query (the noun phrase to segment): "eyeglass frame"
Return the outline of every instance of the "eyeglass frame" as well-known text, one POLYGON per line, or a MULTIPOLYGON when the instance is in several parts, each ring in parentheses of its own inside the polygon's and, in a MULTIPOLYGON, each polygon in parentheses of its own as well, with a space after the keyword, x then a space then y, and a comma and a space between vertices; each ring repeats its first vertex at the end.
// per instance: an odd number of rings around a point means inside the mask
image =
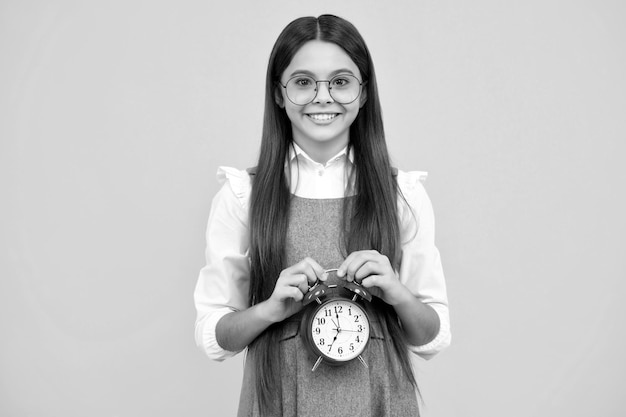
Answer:
POLYGON ((355 75, 349 74, 339 74, 334 76, 328 80, 315 80, 312 76, 304 75, 297 75, 293 76, 286 81, 284 86, 279 79, 277 82, 285 91, 285 94, 290 102, 298 106, 304 106, 309 104, 314 101, 318 94, 318 86, 320 82, 328 82, 328 91, 331 98, 336 102, 343 105, 352 103, 360 97, 362 93, 361 89, 367 82, 366 80, 364 81, 359 80, 355 75), (305 77, 310 79, 314 81, 316 85, 314 90, 315 92, 312 99, 309 102, 302 104, 295 103, 289 96, 286 91, 288 83, 292 80, 301 77, 305 77), (339 102, 333 97, 332 92, 332 86, 329 84, 335 79, 344 76, 349 76, 356 79, 359 84, 359 93, 352 101, 343 103, 339 102))

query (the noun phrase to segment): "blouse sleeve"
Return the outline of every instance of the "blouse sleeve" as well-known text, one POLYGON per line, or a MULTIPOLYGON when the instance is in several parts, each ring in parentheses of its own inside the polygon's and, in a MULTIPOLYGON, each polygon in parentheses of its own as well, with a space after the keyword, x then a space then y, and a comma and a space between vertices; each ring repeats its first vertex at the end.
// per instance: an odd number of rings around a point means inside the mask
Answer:
POLYGON ((400 220, 402 225, 402 259, 399 273, 400 279, 418 299, 432 307, 438 315, 440 320, 440 327, 438 335, 428 344, 420 346, 409 346, 410 350, 414 352, 423 358, 429 359, 447 347, 451 341, 450 323, 446 285, 439 252, 435 244, 435 225, 433 209, 431 202, 422 183, 428 174, 421 172, 405 172, 399 171, 397 179, 399 188, 402 193, 399 203, 400 220))
POLYGON ((197 314, 195 329, 196 344, 212 359, 220 361, 239 353, 225 350, 216 342, 216 325, 223 316, 231 312, 247 309, 248 305, 249 274, 250 270, 248 255, 248 203, 251 187, 248 172, 220 166, 216 177, 223 185, 213 199, 206 231, 206 265, 201 269, 194 293, 194 298, 197 314))

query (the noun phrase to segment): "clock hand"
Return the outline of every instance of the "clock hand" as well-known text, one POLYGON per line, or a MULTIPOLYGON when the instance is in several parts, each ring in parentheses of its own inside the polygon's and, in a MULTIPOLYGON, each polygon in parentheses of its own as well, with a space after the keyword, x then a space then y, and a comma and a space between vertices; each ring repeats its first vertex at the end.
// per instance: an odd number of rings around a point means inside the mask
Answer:
POLYGON ((340 331, 338 331, 330 345, 329 348, 328 352, 330 352, 332 349, 333 344, 334 344, 337 339, 339 332, 340 331))
POLYGON ((336 313, 337 323, 335 323, 335 321, 331 319, 332 323, 338 328, 332 330, 336 330, 337 332, 331 344, 330 344, 328 352, 330 352, 332 349, 333 344, 334 344, 337 339, 339 334, 342 330, 340 326, 339 325, 339 318, 338 313, 336 313))
POLYGON ((336 327, 331 330, 336 330, 337 332, 341 332, 342 330, 339 324, 339 317, 337 313, 336 316, 337 320, 336 324, 335 322, 332 318, 331 321, 336 327))

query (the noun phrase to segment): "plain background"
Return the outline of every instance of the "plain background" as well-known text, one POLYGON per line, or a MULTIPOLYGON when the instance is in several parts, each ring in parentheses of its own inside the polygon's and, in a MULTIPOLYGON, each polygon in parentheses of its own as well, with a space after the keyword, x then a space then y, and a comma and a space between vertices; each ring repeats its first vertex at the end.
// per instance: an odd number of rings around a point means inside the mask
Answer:
POLYGON ((265 70, 270 50, 281 29, 295 17, 330 12, 351 19, 366 39, 376 64, 387 137, 396 167, 430 171, 426 186, 434 205, 451 306, 453 345, 431 361, 416 362, 427 417, 623 416, 626 412, 626 347, 625 174, 622 166, 626 151, 626 5, 619 0, 333 1, 123 1, 1 0, 0 15, 0 416, 33 417, 229 416, 235 414, 241 378, 241 356, 222 363, 210 362, 194 345, 192 292, 203 260, 204 230, 211 200, 218 187, 214 174, 219 164, 243 168, 254 165, 260 138, 265 70))

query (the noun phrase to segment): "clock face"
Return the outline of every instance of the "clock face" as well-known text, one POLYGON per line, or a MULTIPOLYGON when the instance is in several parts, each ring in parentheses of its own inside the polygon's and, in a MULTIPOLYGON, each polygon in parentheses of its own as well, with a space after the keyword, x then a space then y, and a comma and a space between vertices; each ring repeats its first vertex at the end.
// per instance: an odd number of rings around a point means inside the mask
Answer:
POLYGON ((317 308, 310 323, 310 330, 314 347, 321 355, 332 360, 340 362, 352 360, 362 353, 369 339, 370 331, 370 326, 368 318, 364 310, 357 304, 345 299, 334 299, 324 303, 317 308))

